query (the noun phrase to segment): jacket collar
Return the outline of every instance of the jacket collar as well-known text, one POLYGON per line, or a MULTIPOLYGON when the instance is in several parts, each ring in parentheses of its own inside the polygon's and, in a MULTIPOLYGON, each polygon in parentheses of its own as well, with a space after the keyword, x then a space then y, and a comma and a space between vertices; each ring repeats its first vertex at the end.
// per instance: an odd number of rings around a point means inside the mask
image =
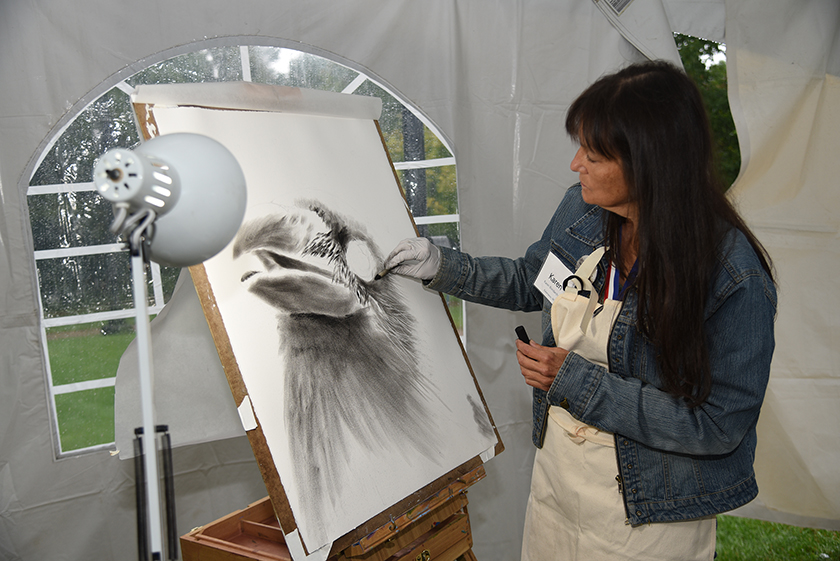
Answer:
POLYGON ((593 205, 590 209, 567 229, 568 234, 593 248, 601 246, 605 244, 604 227, 604 220, 606 220, 606 211, 599 207, 593 205))

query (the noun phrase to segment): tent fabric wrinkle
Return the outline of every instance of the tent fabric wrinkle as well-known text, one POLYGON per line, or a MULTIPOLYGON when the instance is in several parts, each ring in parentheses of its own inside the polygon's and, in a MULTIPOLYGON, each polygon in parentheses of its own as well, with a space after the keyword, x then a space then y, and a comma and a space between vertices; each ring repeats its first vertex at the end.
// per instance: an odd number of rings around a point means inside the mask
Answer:
MULTIPOLYGON (((58 459, 51 415, 34 251, 26 194, 32 174, 60 134, 86 106, 135 73, 165 59, 202 49, 246 45, 294 48, 329 58, 374 77, 436 127, 457 158, 461 247, 473 254, 519 256, 541 233, 566 188, 578 179, 568 167, 576 149, 563 130, 566 108, 579 93, 601 75, 650 55, 679 63, 673 31, 726 42, 730 104, 741 144, 742 170, 731 195, 775 261, 780 294, 771 382, 759 424, 756 472, 761 494, 735 514, 840 531, 840 483, 833 467, 840 463, 840 347, 840 269, 840 194, 836 179, 840 174, 840 3, 828 0, 632 0, 619 16, 605 0, 431 1, 321 0, 230 3, 223 0, 150 1, 141 9, 123 2, 23 0, 0 3, 0 215, 0 476, 0 559, 17 560, 98 558, 106 561, 136 559, 133 461, 128 460, 134 410, 131 350, 124 356, 117 383, 119 457, 106 450, 58 459)), ((158 412, 188 402, 186 423, 172 432, 179 535, 265 497, 267 491, 242 429, 203 318, 183 303, 196 294, 185 277, 172 304, 156 320, 153 348, 159 379, 158 412), (193 396, 166 395, 173 377, 186 368, 199 383, 193 396)), ((538 333, 539 317, 466 304, 466 351, 507 450, 486 464, 488 476, 469 491, 475 556, 484 561, 518 559, 534 450, 531 444, 531 392, 522 384, 513 343, 516 324, 538 333)))
POLYGON ((619 32, 622 36, 645 56, 651 60, 656 59, 668 60, 680 66, 682 65, 676 45, 671 34, 663 34, 662 30, 672 28, 668 18, 667 11, 661 0, 633 0, 627 3, 612 2, 605 0, 592 0, 605 17, 619 32), (615 7, 616 4, 626 5, 619 14, 615 7))
POLYGON ((720 43, 725 43, 724 31, 725 11, 725 0, 664 0, 663 4, 671 29, 675 32, 691 35, 720 43))

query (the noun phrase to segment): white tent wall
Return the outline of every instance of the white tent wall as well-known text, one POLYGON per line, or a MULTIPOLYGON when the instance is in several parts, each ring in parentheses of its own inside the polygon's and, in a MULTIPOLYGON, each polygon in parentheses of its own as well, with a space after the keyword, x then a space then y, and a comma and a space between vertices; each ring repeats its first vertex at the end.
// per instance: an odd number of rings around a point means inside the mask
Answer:
POLYGON ((729 1, 726 6, 727 66, 731 104, 742 148, 742 172, 731 193, 745 216, 775 261, 780 299, 776 328, 776 348, 770 382, 759 424, 756 471, 760 492, 758 499, 738 510, 738 514, 811 527, 840 529, 840 477, 836 468, 840 447, 840 285, 838 278, 840 262, 840 159, 837 154, 840 143, 840 4, 834 0, 795 2, 785 0, 729 1))
MULTIPOLYGON (((0 258, 0 388, 0 559, 135 559, 133 465, 103 452, 55 461, 45 379, 35 275, 25 193, 39 155, 57 133, 82 107, 125 77, 169 56, 210 46, 243 44, 293 46, 338 58, 387 83, 433 121, 452 144, 457 160, 463 248, 475 254, 519 255, 542 231, 564 189, 576 180, 568 165, 575 149, 562 131, 566 106, 594 78, 642 55, 614 28, 593 2, 582 0, 495 2, 480 0, 414 2, 407 0, 228 2, 221 0, 103 4, 94 0, 13 0, 0 3, 0 258)), ((470 490, 470 510, 478 559, 518 559, 533 450, 530 440, 530 393, 521 383, 514 355, 513 327, 520 323, 537 333, 538 318, 468 305, 467 350, 507 450, 488 464, 488 477, 470 490)), ((246 439, 235 439, 178 448, 174 452, 179 534, 227 513, 267 494, 246 439)), ((724 0, 635 2, 630 8, 651 5, 660 13, 655 25, 722 40, 724 0)), ((728 27, 736 17, 739 32, 729 43, 730 55, 756 42, 774 23, 752 15, 764 4, 759 0, 727 1, 728 27)), ((805 3, 804 13, 835 15, 828 37, 802 31, 790 37, 826 52, 836 36, 836 12, 828 1, 805 3)), ((665 52, 670 31, 622 19, 626 32, 659 53, 665 52)), ((833 328, 834 336, 812 342, 820 355, 835 358, 837 296, 811 326, 833 328)), ((782 311, 779 320, 779 335, 795 333, 800 316, 782 311)), ((836 257, 837 223, 821 237, 836 257)), ((754 127, 763 118, 746 112, 739 126, 754 127)), ((809 161, 809 168, 827 166, 832 156, 821 152, 823 160, 809 161)), ((795 0, 775 0, 777 7, 790 9, 801 4, 795 0)), ((823 372, 837 382, 836 359, 823 372)), ((770 51, 779 65, 787 63, 786 52, 770 51)), ((787 277, 784 256, 776 259, 783 282, 787 277)), ((825 493, 837 513, 838 495, 825 493)), ((781 356, 797 359, 793 346, 781 356)), ((761 84, 764 75, 758 70, 751 78, 761 84)), ((803 270, 821 261, 816 254, 803 270)), ((774 400, 785 401, 783 393, 773 392, 774 400)), ((816 473, 824 483, 834 476, 816 473)), ((770 133, 785 137, 785 130, 770 133)))

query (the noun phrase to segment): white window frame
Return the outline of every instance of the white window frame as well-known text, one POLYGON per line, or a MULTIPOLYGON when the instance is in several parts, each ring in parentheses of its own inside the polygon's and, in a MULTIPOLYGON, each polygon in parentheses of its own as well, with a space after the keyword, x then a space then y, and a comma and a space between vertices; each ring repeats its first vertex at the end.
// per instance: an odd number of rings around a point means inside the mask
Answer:
MULTIPOLYGON (((115 81, 106 81, 97 88, 95 96, 77 103, 65 116, 48 142, 39 147, 39 154, 29 173, 30 182, 50 151, 74 121, 87 109, 115 87, 129 96, 134 88, 125 81, 145 69, 181 55, 217 47, 239 46, 243 81, 251 81, 249 46, 283 48, 321 57, 357 72, 357 76, 340 93, 352 94, 367 81, 382 89, 410 110, 441 142, 450 154, 454 153, 449 142, 433 122, 385 83, 356 68, 348 61, 336 59, 335 55, 297 43, 291 44, 281 41, 276 44, 261 44, 242 43, 246 38, 227 38, 227 40, 211 40, 184 46, 161 53, 154 60, 146 59, 144 68, 138 71, 136 64, 112 77, 115 81)), ((38 280, 39 314, 42 345, 47 381, 47 395, 51 417, 55 457, 59 459, 104 450, 115 450, 115 442, 104 443, 67 451, 62 449, 56 400, 56 396, 115 386, 116 376, 81 382, 56 385, 53 380, 46 330, 52 327, 64 326, 135 317, 134 307, 116 310, 51 318, 44 317, 44 308, 41 298, 40 280, 38 280)), ((35 267, 39 261, 56 258, 120 253, 127 251, 123 243, 106 244, 34 251, 35 267)), ((27 196, 88 192, 95 191, 93 182, 27 186, 27 196)), ((154 302, 149 307, 150 316, 159 314, 165 304, 160 269, 156 263, 150 263, 154 302)), ((395 170, 425 169, 457 165, 454 157, 412 161, 394 162, 395 170)), ((417 225, 460 223, 460 215, 456 214, 413 217, 417 225)), ((463 322, 466 331, 466 318, 464 313, 463 322)))

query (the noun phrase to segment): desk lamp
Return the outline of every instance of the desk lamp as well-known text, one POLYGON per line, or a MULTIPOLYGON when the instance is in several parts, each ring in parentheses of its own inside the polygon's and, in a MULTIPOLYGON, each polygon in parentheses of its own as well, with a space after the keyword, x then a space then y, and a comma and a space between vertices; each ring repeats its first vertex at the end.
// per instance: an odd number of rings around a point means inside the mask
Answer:
POLYGON ((155 426, 152 379, 152 362, 145 268, 147 260, 179 268, 196 265, 214 256, 226 246, 236 233, 243 219, 246 203, 245 176, 232 153, 220 143, 206 136, 189 133, 175 133, 152 138, 133 150, 118 148, 108 151, 99 158, 93 170, 94 183, 99 194, 112 203, 115 217, 110 230, 124 239, 130 251, 140 380, 140 391, 143 426, 135 430, 135 459, 138 517, 138 546, 141 561, 160 561, 163 556, 161 507, 156 432, 163 432, 163 466, 170 474, 166 481, 167 532, 169 559, 177 559, 177 533, 174 516, 174 490, 171 484, 171 450, 169 446, 167 426, 155 426), (144 454, 140 435, 145 435, 149 444, 144 454))

